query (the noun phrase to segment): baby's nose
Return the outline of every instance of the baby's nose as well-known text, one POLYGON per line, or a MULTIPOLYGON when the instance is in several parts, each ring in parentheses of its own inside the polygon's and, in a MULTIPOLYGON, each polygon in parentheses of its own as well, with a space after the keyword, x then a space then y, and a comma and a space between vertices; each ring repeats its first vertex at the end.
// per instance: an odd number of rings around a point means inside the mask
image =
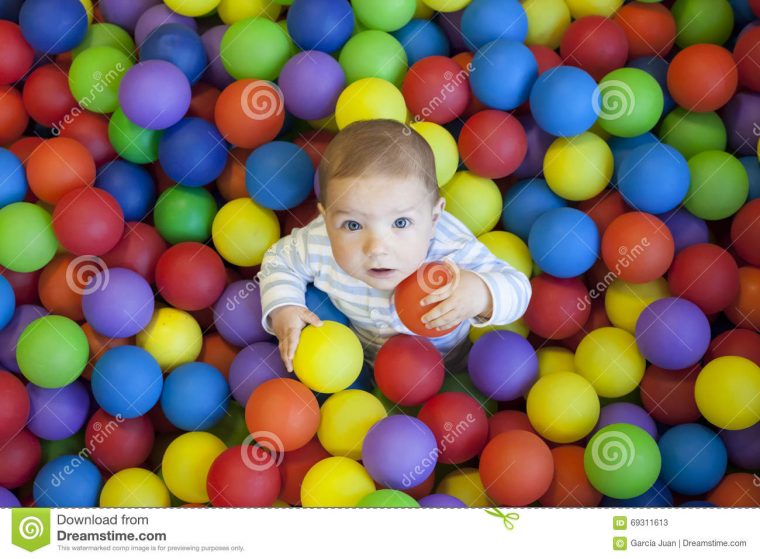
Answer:
POLYGON ((365 254, 369 256, 381 255, 387 253, 386 242, 382 237, 378 236, 372 236, 366 241, 365 246, 365 254))

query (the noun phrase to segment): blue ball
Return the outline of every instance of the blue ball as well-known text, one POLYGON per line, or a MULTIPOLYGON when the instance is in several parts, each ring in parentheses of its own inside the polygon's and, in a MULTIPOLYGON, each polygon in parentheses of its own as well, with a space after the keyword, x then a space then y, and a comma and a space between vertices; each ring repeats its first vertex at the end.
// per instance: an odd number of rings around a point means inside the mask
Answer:
POLYGON ((628 138, 612 136, 608 139, 608 144, 612 152, 614 165, 613 168, 613 175, 611 181, 613 185, 617 185, 617 174, 619 166, 626 155, 639 146, 659 142, 658 138, 649 131, 641 135, 628 138))
POLYGON ((203 186, 212 182, 220 176, 226 165, 228 157, 228 145, 215 126, 200 118, 191 117, 182 120, 165 131, 159 142, 159 161, 163 169, 170 178, 179 184, 190 187, 196 187, 203 186))
POLYGON ((58 54, 71 50, 80 44, 85 38, 88 28, 88 18, 85 8, 79 0, 28 0, 22 5, 19 15, 19 23, 23 36, 34 49, 49 54, 58 54))
POLYGON ((159 26, 153 31, 148 36, 140 46, 140 60, 164 60, 177 66, 186 76, 191 84, 195 84, 202 76, 206 68, 208 61, 207 55, 200 36, 192 29, 182 24, 172 23, 159 26))
POLYGON ((746 156, 739 159, 747 172, 749 183, 749 192, 748 201, 760 198, 760 163, 757 157, 753 156, 746 156))
POLYGON ((547 211, 567 206, 567 200, 559 196, 552 191, 545 180, 536 178, 520 181, 510 188, 505 195, 502 216, 502 222, 504 229, 517 235, 524 241, 528 240, 531 227, 537 218, 547 211))
POLYGON ((689 501, 681 503, 680 507, 715 507, 715 505, 709 501, 697 500, 692 500, 694 501, 689 501))
POLYGON ((661 477, 673 491, 687 495, 697 495, 708 492, 718 484, 725 474, 728 462, 727 451, 724 443, 717 433, 703 425, 692 423, 678 425, 670 429, 661 436, 658 442, 662 459, 661 477))
POLYGON ((27 191, 27 183, 25 171, 21 160, 9 150, 0 147, 0 208, 4 207, 12 203, 23 201, 27 191))
POLYGON ((598 230, 594 222, 586 213, 576 209, 567 207, 547 211, 537 218, 530 231, 528 243, 531 254, 543 271, 558 278, 569 278, 579 276, 591 268, 599 255, 600 238, 598 230))
POLYGON ((312 283, 307 286, 305 297, 306 306, 322 320, 328 320, 337 322, 349 326, 349 320, 333 303, 327 294, 319 289, 312 283))
POLYGON ((307 199, 312 190, 314 177, 314 166, 304 150, 291 142, 273 141, 257 148, 251 153, 246 162, 246 189, 251 198, 261 206, 274 210, 291 209, 307 199))
POLYGON ((301 50, 318 50, 329 53, 336 51, 342 47, 352 35, 354 27, 354 17, 352 9, 347 0, 294 0, 287 13, 287 29, 292 39, 301 50))
POLYGON ((391 33, 402 45, 407 56, 409 66, 424 58, 431 56, 450 56, 450 46, 447 38, 440 26, 431 20, 413 19, 407 24, 397 31, 391 33))
POLYGON ((478 99, 490 108, 505 110, 515 109, 528 99, 532 87, 538 76, 538 65, 532 52, 523 44, 515 41, 499 39, 486 44, 476 51, 472 61, 472 68, 470 74, 470 82, 473 92, 478 99))
POLYGON ((537 124, 544 130, 552 135, 566 137, 578 135, 590 129, 596 121, 601 110, 597 84, 590 74, 579 68, 567 66, 559 66, 545 72, 536 80, 530 95, 530 110, 537 124))
POLYGON ((152 208, 156 200, 156 185, 150 173, 142 166, 123 160, 115 160, 99 168, 96 175, 95 186, 108 192, 116 199, 123 212, 125 221, 141 221, 152 208))
POLYGON ((629 205, 640 211, 655 214, 667 212, 677 207, 684 199, 688 193, 690 181, 690 171, 686 160, 679 151, 669 145, 657 142, 653 144, 645 144, 634 149, 622 158, 618 172, 618 189, 629 205))
POLYGON ((15 312, 16 304, 15 293, 9 281, 4 276, 0 275, 0 330, 6 327, 11 320, 15 312))
POLYGON ((665 483, 659 478, 648 490, 641 495, 630 499, 615 499, 610 497, 606 497, 601 501, 601 506, 608 507, 622 508, 635 507, 673 507, 673 496, 671 491, 665 483))
POLYGON ((666 60, 657 56, 652 57, 640 57, 630 61, 627 65, 628 67, 641 69, 650 74, 658 83, 663 93, 664 103, 662 115, 665 115, 675 108, 676 104, 669 92, 667 85, 667 75, 669 64, 666 60))
POLYGON ((36 507, 94 507, 98 505, 99 496, 102 486, 102 477, 97 467, 91 462, 82 458, 78 455, 64 454, 52 460, 43 466, 36 475, 33 486, 33 494, 36 507))
POLYGON ((528 18, 521 4, 516 0, 473 0, 464 10, 461 20, 461 30, 464 40, 473 51, 492 41, 499 39, 505 39, 523 43, 528 36, 528 18))
POLYGON ((163 392, 161 396, 161 407, 167 419, 178 428, 188 431, 205 430, 214 426, 225 414, 229 403, 230 389, 227 381, 220 371, 211 365, 200 362, 192 362, 181 365, 172 371, 165 380, 163 392))
POLYGON ((96 402, 108 413, 114 416, 119 415, 124 418, 132 418, 144 415, 160 400, 163 384, 163 377, 161 369, 154 357, 142 348, 128 345, 113 348, 105 352, 94 365, 91 380, 91 387, 96 402))

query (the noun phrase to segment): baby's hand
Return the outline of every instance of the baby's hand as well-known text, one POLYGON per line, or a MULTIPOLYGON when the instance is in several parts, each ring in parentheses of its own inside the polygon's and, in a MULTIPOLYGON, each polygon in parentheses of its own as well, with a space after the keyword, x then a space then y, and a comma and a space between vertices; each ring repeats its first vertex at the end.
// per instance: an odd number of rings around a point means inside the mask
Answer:
POLYGON ((293 372, 293 359, 299 340, 302 329, 308 324, 318 326, 322 326, 322 321, 317 315, 306 308, 295 305, 285 305, 274 310, 271 314, 272 328, 279 341, 279 347, 281 358, 286 367, 288 372, 293 372))
POLYGON ((421 306, 442 302, 422 316, 422 320, 426 327, 444 330, 456 326, 464 321, 482 314, 492 312, 492 303, 490 291, 480 276, 468 270, 461 270, 451 259, 444 259, 444 263, 452 273, 454 280, 423 298, 421 302, 421 306))

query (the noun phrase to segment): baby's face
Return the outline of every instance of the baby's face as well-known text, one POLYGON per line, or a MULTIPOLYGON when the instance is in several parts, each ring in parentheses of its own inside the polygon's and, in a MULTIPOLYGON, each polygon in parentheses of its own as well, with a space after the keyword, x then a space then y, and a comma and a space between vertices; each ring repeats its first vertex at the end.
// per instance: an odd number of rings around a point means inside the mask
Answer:
POLYGON ((440 197, 434 205, 424 185, 417 177, 404 178, 376 176, 370 177, 333 179, 330 184, 326 208, 320 204, 319 209, 324 216, 333 254, 338 264, 346 273, 377 289, 392 290, 405 278, 416 271, 424 261, 435 231, 435 224, 444 207, 444 200, 440 197))

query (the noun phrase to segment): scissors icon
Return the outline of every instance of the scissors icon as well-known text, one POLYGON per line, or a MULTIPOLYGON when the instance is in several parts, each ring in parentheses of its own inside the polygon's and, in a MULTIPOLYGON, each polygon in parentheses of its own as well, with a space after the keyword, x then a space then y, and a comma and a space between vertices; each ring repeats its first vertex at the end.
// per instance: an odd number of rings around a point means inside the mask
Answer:
POLYGON ((519 514, 515 512, 505 513, 495 507, 491 509, 487 509, 484 511, 488 514, 502 519, 504 525, 507 530, 513 530, 515 526, 512 521, 516 521, 520 518, 519 514))

